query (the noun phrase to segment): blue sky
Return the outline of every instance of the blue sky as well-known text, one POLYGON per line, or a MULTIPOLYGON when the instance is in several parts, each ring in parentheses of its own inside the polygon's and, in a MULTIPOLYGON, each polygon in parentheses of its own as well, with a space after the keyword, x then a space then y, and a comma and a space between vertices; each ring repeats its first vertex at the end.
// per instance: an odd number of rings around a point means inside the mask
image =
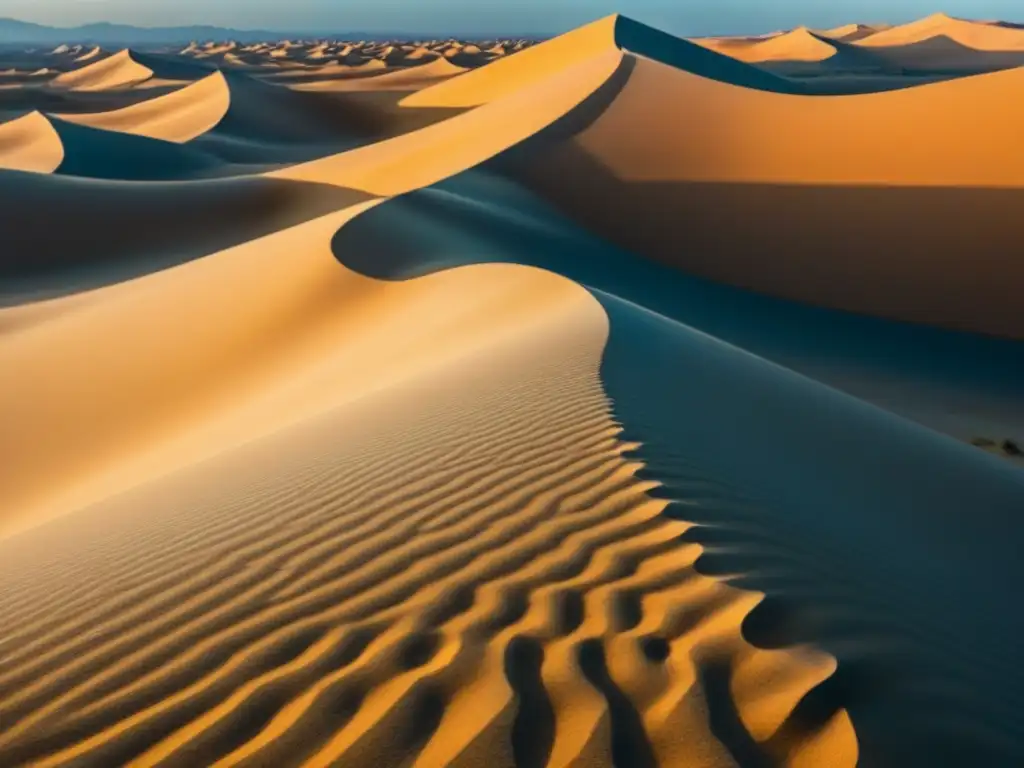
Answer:
POLYGON ((95 21, 111 21, 153 26, 209 23, 240 28, 271 28, 277 30, 366 30, 451 33, 557 33, 593 19, 617 11, 676 34, 746 33, 767 31, 804 24, 821 27, 854 21, 905 21, 940 10, 955 15, 977 18, 999 18, 1024 22, 1024 0, 362 0, 356 3, 351 0, 0 0, 0 16, 65 26, 95 21))

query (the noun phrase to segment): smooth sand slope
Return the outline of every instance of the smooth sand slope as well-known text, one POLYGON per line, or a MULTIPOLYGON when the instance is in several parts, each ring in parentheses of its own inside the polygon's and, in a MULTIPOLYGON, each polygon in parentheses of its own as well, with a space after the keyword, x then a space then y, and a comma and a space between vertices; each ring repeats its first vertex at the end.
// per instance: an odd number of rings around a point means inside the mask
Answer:
POLYGON ((129 50, 125 49, 99 61, 59 75, 50 83, 54 87, 80 91, 97 91, 128 87, 140 84, 154 76, 153 70, 138 62, 129 50))
POLYGON ((775 295, 903 320, 918 321, 1022 338, 1024 327, 1012 296, 1022 277, 1020 261, 1011 257, 1017 239, 1009 212, 1023 199, 1024 161, 1015 149, 1024 114, 1013 95, 1024 83, 1024 70, 1013 70, 878 94, 830 97, 800 97, 732 86, 638 56, 625 86, 595 122, 570 140, 538 140, 535 152, 512 164, 514 172, 588 226, 623 245, 698 274, 775 295), (974 210, 967 219, 956 212, 974 210))
MULTIPOLYGON (((701 692, 706 668, 724 664, 735 671, 727 697, 747 728, 788 764, 813 765, 820 750, 851 766, 856 744, 845 715, 809 732, 787 716, 805 692, 832 673, 832 661, 809 651, 757 651, 740 638, 740 622, 758 601, 693 571, 697 548, 677 542, 687 525, 658 517, 665 503, 651 499, 626 458, 596 374, 608 325, 598 304, 580 288, 550 274, 514 267, 479 267, 407 285, 374 283, 345 271, 323 252, 261 278, 300 308, 309 343, 301 363, 293 346, 280 368, 291 384, 278 401, 334 409, 258 443, 131 493, 75 518, 93 553, 65 571, 66 533, 41 530, 19 543, 26 559, 48 551, 56 561, 49 590, 62 596, 43 611, 26 586, 5 595, 5 613, 21 617, 3 671, 5 730, 0 747, 6 761, 57 765, 72 761, 234 765, 253 760, 285 765, 453 764, 610 762, 634 754, 669 765, 727 765, 730 753, 707 729, 701 692), (317 307, 292 291, 311 274, 319 273, 310 286, 324 297, 317 307), (153 542, 154 556, 125 556, 141 541, 153 542), (94 628, 87 650, 76 630, 83 621, 94 628), (352 299, 337 302, 324 278, 352 299), (296 391, 299 369, 312 376, 296 391), (694 622, 683 604, 705 615, 694 622), (80 592, 84 579, 99 587, 80 592)), ((5 584, 15 585, 24 560, 4 558, 5 584)), ((241 305, 256 297, 233 286, 241 305)))
POLYGON ((370 78, 342 78, 320 79, 292 86, 295 90, 332 91, 415 91, 435 85, 466 72, 466 68, 457 66, 443 58, 437 58, 422 65, 383 73, 370 78))
POLYGON ((0 168, 25 171, 32 171, 46 173, 51 172, 59 166, 64 156, 63 146, 59 136, 48 119, 42 114, 34 111, 20 118, 4 123, 0 123, 0 168))
POLYGON ((716 39, 700 41, 704 46, 746 62, 757 63, 772 61, 813 61, 818 62, 836 56, 837 48, 827 40, 804 27, 800 27, 789 32, 762 40, 720 40, 716 39))
POLYGON ((111 111, 59 115, 62 119, 92 127, 150 137, 178 143, 186 142, 214 128, 229 111, 231 97, 227 82, 221 73, 216 72, 170 93, 111 111))
MULTIPOLYGON (((1013 193, 1023 177, 1012 158, 992 163, 1017 127, 1013 113, 987 125, 1016 72, 864 97, 819 98, 756 66, 613 15, 562 37, 453 75, 462 58, 494 57, 480 41, 197 43, 175 58, 133 53, 44 91, 72 108, 0 123, 0 228, 18 236, 0 258, 0 371, 0 482, 0 765, 620 767, 851 766, 1013 765, 1024 759, 1015 640, 1024 628, 1011 606, 1022 575, 1017 553, 1024 474, 1007 461, 937 434, 762 359, 701 329, 684 311, 727 295, 696 286, 709 252, 712 199, 648 196, 636 181, 846 190, 885 177, 914 194, 981 183, 1013 193), (352 53, 381 64, 384 74, 338 79, 333 62, 352 53), (672 259, 641 239, 613 246, 655 219, 673 242, 672 259), (246 70, 199 74, 224 51, 246 57, 246 70), (455 52, 400 71, 397 64, 419 49, 455 52), (129 91, 148 95, 110 109, 104 100, 129 91), (263 72, 305 71, 311 80, 266 77, 263 72), (659 273, 694 281, 681 294, 659 273), (953 162, 933 167, 940 144, 953 162)), ((929 271, 896 260, 898 234, 922 229, 902 211, 885 231, 869 207, 852 215, 871 241, 856 273, 845 250, 818 248, 813 266, 774 250, 792 226, 834 234, 836 219, 798 207, 780 227, 764 227, 741 198, 723 198, 728 236, 752 227, 758 258, 715 253, 723 279, 829 305, 879 294, 882 310, 918 286, 924 320, 940 287, 960 282, 949 316, 986 328, 1005 316, 976 301, 996 283, 989 270, 969 285, 960 248, 938 253, 929 271)), ((764 327, 757 297, 722 285, 748 328, 764 327)), ((832 354, 873 340, 865 327, 832 354)))
POLYGON ((1024 51, 1024 28, 1005 26, 978 21, 955 18, 942 13, 938 13, 919 20, 880 31, 857 41, 858 45, 869 47, 897 46, 917 43, 936 37, 945 37, 970 48, 981 51, 1024 51))

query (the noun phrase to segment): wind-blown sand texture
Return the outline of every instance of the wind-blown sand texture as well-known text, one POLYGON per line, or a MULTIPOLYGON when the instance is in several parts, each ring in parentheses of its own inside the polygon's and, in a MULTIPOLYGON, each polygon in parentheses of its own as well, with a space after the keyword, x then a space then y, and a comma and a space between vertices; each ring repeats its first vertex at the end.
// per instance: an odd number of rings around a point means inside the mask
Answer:
MULTIPOLYGON (((66 47, 13 62, 16 73, 48 66, 56 74, 0 91, 0 371, 0 765, 7 766, 743 766, 1012 766, 1024 763, 1018 644, 1024 466, 1012 449, 1024 442, 1024 358, 1015 221, 1024 185, 1018 71, 893 73, 888 51, 929 40, 921 28, 850 27, 687 42, 616 15, 540 44, 514 40, 197 42, 171 52, 66 47)), ((1010 26, 970 23, 957 43, 988 56, 1010 26)))

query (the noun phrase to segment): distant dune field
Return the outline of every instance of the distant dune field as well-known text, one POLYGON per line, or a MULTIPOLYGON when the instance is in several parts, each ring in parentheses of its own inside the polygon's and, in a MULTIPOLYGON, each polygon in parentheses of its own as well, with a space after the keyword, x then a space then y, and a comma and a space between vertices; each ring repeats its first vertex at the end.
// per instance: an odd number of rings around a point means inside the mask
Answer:
POLYGON ((172 49, 112 50, 75 44, 0 57, 0 499, 0 766, 680 767, 1024 766, 1024 713, 1017 659, 1024 509, 1024 271, 1017 211, 1024 199, 1021 27, 935 15, 907 25, 854 24, 746 37, 679 39, 617 14, 550 40, 199 41, 172 49))

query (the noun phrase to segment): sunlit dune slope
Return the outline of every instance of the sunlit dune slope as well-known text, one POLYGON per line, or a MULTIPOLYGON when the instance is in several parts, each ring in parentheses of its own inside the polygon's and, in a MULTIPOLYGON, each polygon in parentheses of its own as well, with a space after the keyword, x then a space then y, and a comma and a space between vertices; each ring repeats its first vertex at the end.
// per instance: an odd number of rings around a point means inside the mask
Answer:
POLYGON ((52 87, 83 91, 97 91, 106 89, 127 87, 141 83, 154 76, 154 72, 134 59, 131 51, 126 49, 101 60, 59 75, 50 83, 52 87))
POLYGON ((417 93, 405 99, 403 103, 410 106, 477 106, 547 78, 552 71, 559 71, 576 62, 623 49, 678 66, 687 66, 709 77, 739 83, 755 88, 780 91, 800 90, 783 79, 687 41, 670 36, 622 16, 614 15, 520 52, 514 56, 499 60, 459 78, 417 93))
POLYGON ((678 265, 691 272, 781 296, 858 311, 1018 337, 1024 336, 1024 324, 1013 308, 1012 288, 1023 278, 1019 261, 1005 257, 1016 241, 1009 210, 1023 199, 1024 159, 1015 149, 1024 113, 1012 95, 1024 82, 1024 70, 1014 70, 885 93, 834 97, 800 97, 736 87, 638 57, 627 83, 611 104, 585 131, 569 139, 539 137, 530 151, 510 164, 534 186, 594 229, 635 250, 678 265))
POLYGON ((176 142, 188 141, 212 129, 224 118, 230 107, 231 97, 227 82, 222 74, 217 72, 175 91, 121 109, 104 112, 59 115, 62 119, 91 127, 136 134, 176 142))
POLYGON ((47 173, 57 169, 65 155, 60 138, 47 118, 39 112, 31 112, 25 116, 0 124, 0 168, 47 173))
POLYGON ((805 28, 801 27, 781 35, 753 42, 745 40, 703 41, 704 45, 739 60, 754 63, 779 60, 792 61, 820 61, 836 56, 837 50, 833 44, 805 28))
MULTIPOLYGON (((845 711, 809 727, 797 711, 803 697, 833 674, 834 660, 810 649, 758 651, 741 638, 741 623, 761 599, 700 575, 693 567, 699 549, 678 540, 689 525, 664 518, 620 441, 597 375, 608 322, 598 303, 581 288, 550 273, 513 266, 480 266, 407 283, 380 283, 345 271, 322 246, 340 219, 333 217, 281 236, 307 244, 288 259, 268 242, 191 265, 205 275, 155 275, 152 298, 180 307, 181 291, 231 291, 233 307, 214 302, 197 322, 235 340, 240 357, 215 344, 205 350, 224 384, 223 366, 255 363, 250 337, 259 349, 261 383, 238 380, 224 396, 239 407, 233 429, 267 430, 309 411, 320 415, 94 507, 56 533, 42 529, 20 539, 17 558, 3 558, 4 582, 21 588, 0 594, 6 614, 20 617, 0 668, 5 731, 0 737, 2 758, 56 766, 76 759, 230 765, 253 759, 277 764, 436 765, 512 764, 531 756, 553 765, 617 763, 635 754, 670 765, 728 765, 732 746, 711 732, 703 700, 729 713, 780 765, 811 766, 824 754, 839 766, 854 765, 858 746, 845 711), (29 589, 12 566, 34 560, 53 575, 29 589), (68 564, 63 556, 76 529, 93 554, 68 564), (274 345, 269 345, 246 307, 272 321, 274 345), (86 649, 79 628, 85 621, 94 629, 86 649), (260 391, 259 401, 239 402, 236 395, 260 391), (258 723, 249 714, 255 706, 267 713, 258 723)), ((171 346, 162 357, 167 372, 186 361, 171 346)), ((120 301, 107 302, 103 314, 136 313, 120 301)), ((201 422, 193 406, 171 422, 201 422)), ((176 325, 184 354, 189 329, 176 325)))
POLYGON ((950 17, 942 13, 938 13, 913 22, 883 30, 857 41, 858 45, 869 47, 899 46, 920 42, 936 37, 942 36, 979 51, 1024 51, 1024 29, 950 17))
MULTIPOLYGON (((872 63, 901 46, 857 46, 804 28, 755 38, 685 41, 616 15, 540 44, 500 40, 195 42, 177 56, 129 52, 86 62, 59 83, 0 91, 0 182, 0 371, 0 762, 0 766, 343 766, 347 768, 826 768, 1024 765, 1018 653, 1024 474, 1012 461, 974 448, 948 424, 1024 424, 1013 382, 1024 372, 1015 221, 1024 196, 1022 69, 856 96, 815 96, 802 77, 773 74, 872 63)), ((63 68, 87 51, 79 45, 48 58, 63 68)))

